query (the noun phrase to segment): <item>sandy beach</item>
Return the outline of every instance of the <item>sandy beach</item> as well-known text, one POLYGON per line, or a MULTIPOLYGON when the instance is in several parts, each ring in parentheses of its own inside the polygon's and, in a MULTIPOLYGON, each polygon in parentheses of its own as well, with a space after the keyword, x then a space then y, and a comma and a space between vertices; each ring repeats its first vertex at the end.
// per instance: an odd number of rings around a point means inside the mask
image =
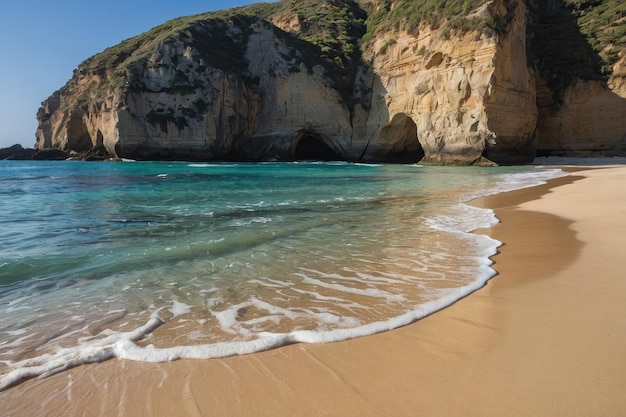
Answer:
POLYGON ((411 325, 389 332, 344 342, 321 345, 299 344, 252 355, 213 360, 152 364, 114 360, 76 368, 47 378, 27 381, 0 394, 0 416, 408 416, 626 416, 626 270, 624 263, 626 243, 626 166, 597 168, 577 167, 570 175, 541 186, 478 200, 474 204, 495 209, 501 223, 489 230, 479 230, 505 243, 492 266, 499 274, 479 291, 445 309, 411 325))

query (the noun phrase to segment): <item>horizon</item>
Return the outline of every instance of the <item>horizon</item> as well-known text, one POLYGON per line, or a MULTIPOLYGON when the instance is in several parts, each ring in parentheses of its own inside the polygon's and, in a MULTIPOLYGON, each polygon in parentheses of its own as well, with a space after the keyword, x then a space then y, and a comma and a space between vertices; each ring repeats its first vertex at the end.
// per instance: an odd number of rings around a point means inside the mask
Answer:
POLYGON ((7 41, 0 44, 0 52, 4 58, 0 70, 0 97, 0 149, 18 144, 26 148, 35 147, 37 125, 36 114, 42 102, 67 83, 80 63, 105 49, 175 18, 271 1, 243 0, 215 0, 207 3, 175 4, 161 0, 154 1, 136 0, 131 3, 113 0, 105 6, 87 6, 74 0, 67 0, 55 3, 42 0, 33 0, 28 2, 3 2, 0 6, 0 36, 7 41))

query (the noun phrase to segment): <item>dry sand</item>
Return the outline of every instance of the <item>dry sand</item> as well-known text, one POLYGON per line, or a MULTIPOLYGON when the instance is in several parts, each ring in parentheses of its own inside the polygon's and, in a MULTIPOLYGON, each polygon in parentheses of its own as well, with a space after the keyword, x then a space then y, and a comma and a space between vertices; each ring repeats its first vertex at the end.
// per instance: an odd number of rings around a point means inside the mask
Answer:
POLYGON ((486 287, 446 309, 404 328, 370 337, 326 345, 294 345, 254 355, 215 360, 149 364, 113 360, 99 364, 84 366, 41 380, 31 380, 0 394, 0 416, 324 416, 626 416, 626 167, 581 170, 551 184, 480 200, 476 204, 495 208, 502 223, 484 232, 506 243, 494 260, 498 275, 486 287))

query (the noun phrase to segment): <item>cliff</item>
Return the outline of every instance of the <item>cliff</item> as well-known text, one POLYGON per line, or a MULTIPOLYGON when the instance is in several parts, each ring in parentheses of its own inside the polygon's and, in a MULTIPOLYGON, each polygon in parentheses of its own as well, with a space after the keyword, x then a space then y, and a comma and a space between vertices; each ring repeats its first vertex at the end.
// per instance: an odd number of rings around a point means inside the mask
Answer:
MULTIPOLYGON (((453 1, 440 5, 429 2, 308 0, 299 2, 284 1, 177 19, 108 49, 80 64, 71 80, 44 102, 38 113, 37 149, 51 148, 82 153, 104 148, 113 157, 140 159, 227 160, 277 160, 318 159, 360 161, 422 162, 438 164, 505 164, 531 162, 537 154, 623 154, 626 150, 626 54, 622 44, 611 43, 610 67, 605 77, 599 69, 555 84, 563 77, 545 57, 551 56, 535 39, 555 16, 576 16, 572 7, 543 10, 529 0, 453 1)), ((600 52, 606 53, 606 39, 600 52)))
POLYGON ((528 28, 530 41, 529 54, 537 71, 537 103, 540 116, 537 126, 539 140, 537 152, 541 155, 581 156, 586 155, 624 155, 626 150, 626 9, 620 0, 586 1, 528 0, 531 17, 528 28))

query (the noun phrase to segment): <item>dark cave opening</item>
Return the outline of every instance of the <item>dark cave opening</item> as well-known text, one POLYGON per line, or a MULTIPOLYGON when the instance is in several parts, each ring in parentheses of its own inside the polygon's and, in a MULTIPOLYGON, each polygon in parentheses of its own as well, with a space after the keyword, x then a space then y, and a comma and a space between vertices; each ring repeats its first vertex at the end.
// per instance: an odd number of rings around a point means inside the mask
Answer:
POLYGON ((79 152, 83 152, 92 148, 93 144, 86 123, 86 117, 82 110, 72 112, 68 130, 68 150, 73 150, 79 152))
POLYGON ((383 141, 391 145, 389 152, 386 157, 386 162, 403 163, 415 163, 420 161, 425 155, 424 151, 418 139, 417 126, 415 122, 407 115, 403 113, 395 114, 390 122, 381 129, 380 136, 383 141))
POLYGON ((295 160, 335 161, 341 161, 346 160, 340 156, 340 155, 327 145, 326 145, 321 137, 316 134, 307 132, 303 134, 296 147, 294 155, 295 160))

